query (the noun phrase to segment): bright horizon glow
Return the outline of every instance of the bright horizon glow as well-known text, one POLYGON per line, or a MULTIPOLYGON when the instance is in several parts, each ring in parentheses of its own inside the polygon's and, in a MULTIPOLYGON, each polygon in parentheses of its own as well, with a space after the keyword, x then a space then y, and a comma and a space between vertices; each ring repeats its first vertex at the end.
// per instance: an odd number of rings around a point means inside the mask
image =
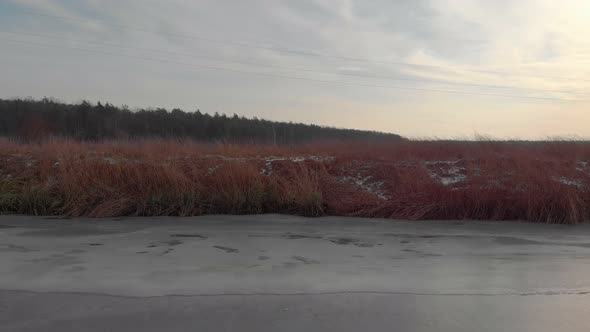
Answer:
POLYGON ((586 37, 590 31, 590 2, 583 0, 557 1, 549 0, 496 1, 436 0, 397 1, 327 0, 285 1, 255 0, 244 2, 205 0, 194 1, 112 0, 8 0, 0 4, 0 43, 1 98, 22 97, 54 97, 68 103, 85 99, 135 107, 161 107, 255 116, 272 120, 391 132, 410 137, 470 138, 477 134, 499 138, 536 139, 551 137, 590 137, 590 43, 586 37), (547 98, 551 100, 443 93, 433 90, 547 98), (301 55, 296 52, 314 52, 328 56, 301 55), (220 67, 236 71, 214 70, 210 67, 220 67), (423 66, 407 66, 399 63, 413 63, 423 66), (351 59, 370 59, 375 61, 355 61, 351 59), (244 63, 265 64, 260 67, 244 63))

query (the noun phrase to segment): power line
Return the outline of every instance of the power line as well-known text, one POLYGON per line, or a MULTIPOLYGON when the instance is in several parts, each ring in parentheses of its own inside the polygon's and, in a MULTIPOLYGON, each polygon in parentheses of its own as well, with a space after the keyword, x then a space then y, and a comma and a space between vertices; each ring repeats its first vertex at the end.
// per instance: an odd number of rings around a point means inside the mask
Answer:
POLYGON ((91 45, 96 45, 120 48, 134 50, 139 50, 185 56, 219 62, 267 67, 300 72, 307 72, 331 75, 350 76, 355 77, 383 79, 424 83, 433 83, 447 85, 454 85, 476 87, 483 88, 506 89, 512 89, 535 92, 564 93, 572 94, 576 92, 563 90, 544 89, 521 87, 497 85, 483 84, 460 82, 452 82, 439 80, 416 78, 396 77, 390 76, 361 74, 353 73, 329 72, 298 67, 293 67, 270 64, 250 61, 241 61, 221 59, 215 57, 192 53, 178 52, 151 48, 135 47, 117 44, 83 40, 77 39, 63 39, 59 37, 42 34, 5 31, 0 31, 2 33, 24 36, 29 36, 46 38, 56 40, 63 42, 79 42, 91 45))
POLYGON ((385 88, 403 90, 444 93, 482 96, 541 100, 567 102, 588 102, 589 100, 568 99, 517 95, 486 93, 452 90, 429 89, 425 88, 379 85, 332 81, 307 78, 249 71, 231 68, 203 65, 180 62, 132 55, 94 50, 76 47, 62 46, 58 46, 19 40, 4 38, 0 38, 0 40, 17 43, 58 49, 62 48, 91 53, 130 58, 153 62, 164 63, 169 63, 184 66, 221 71, 240 73, 244 74, 296 80, 300 80, 339 85, 357 86, 377 88, 385 88))
MULTIPOLYGON (((115 29, 136 31, 158 35, 164 35, 177 38, 199 40, 207 42, 238 47, 268 50, 281 53, 306 56, 327 58, 350 61, 380 64, 433 69, 447 71, 463 71, 516 77, 520 76, 575 81, 583 81, 590 82, 590 79, 557 76, 534 74, 529 74, 509 72, 489 69, 474 69, 472 68, 418 64, 406 62, 394 61, 387 61, 355 57, 350 57, 326 54, 310 51, 301 50, 272 46, 263 46, 256 44, 232 41, 228 41, 191 34, 183 34, 155 31, 102 20, 94 20, 115 29)), ((87 23, 89 21, 81 19, 47 14, 18 9, 23 13, 29 15, 45 17, 65 21, 74 21, 87 23)))

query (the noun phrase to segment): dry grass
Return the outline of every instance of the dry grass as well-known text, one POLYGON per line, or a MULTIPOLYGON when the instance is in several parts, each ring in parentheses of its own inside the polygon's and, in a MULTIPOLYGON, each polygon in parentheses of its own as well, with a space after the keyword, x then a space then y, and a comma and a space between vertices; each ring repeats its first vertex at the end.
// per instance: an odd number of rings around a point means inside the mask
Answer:
POLYGON ((407 141, 374 146, 362 145, 315 145, 292 147, 241 145, 209 145, 186 142, 160 141, 85 143, 54 140, 39 144, 23 144, 0 139, 0 213, 13 213, 102 217, 130 215, 145 216, 162 215, 241 214, 278 212, 309 216, 338 215, 411 219, 474 219, 519 220, 556 223, 580 223, 588 220, 590 213, 590 143, 556 141, 539 143, 486 141, 482 142, 407 141))

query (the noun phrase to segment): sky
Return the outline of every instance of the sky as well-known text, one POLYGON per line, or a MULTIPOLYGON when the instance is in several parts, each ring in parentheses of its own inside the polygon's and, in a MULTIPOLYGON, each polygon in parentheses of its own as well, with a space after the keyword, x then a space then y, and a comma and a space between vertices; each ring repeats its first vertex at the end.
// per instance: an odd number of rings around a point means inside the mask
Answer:
POLYGON ((176 107, 189 111, 215 112, 278 120, 391 132, 414 138, 466 138, 483 135, 499 138, 535 139, 553 137, 590 138, 590 21, 590 0, 406 0, 232 0, 2 0, 0 6, 0 98, 29 97, 52 97, 66 102, 99 101, 134 107, 176 107))

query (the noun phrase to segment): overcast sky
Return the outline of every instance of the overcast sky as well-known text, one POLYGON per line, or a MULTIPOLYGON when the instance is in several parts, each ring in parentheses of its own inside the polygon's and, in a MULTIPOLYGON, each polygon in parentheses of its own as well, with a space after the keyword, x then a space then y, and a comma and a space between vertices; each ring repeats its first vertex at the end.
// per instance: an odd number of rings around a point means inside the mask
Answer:
POLYGON ((475 133, 504 138, 540 138, 556 136, 590 136, 590 0, 406 0, 168 0, 2 0, 0 6, 0 97, 53 97, 65 101, 107 101, 132 107, 161 107, 261 117, 271 119, 392 132, 412 137, 470 137, 475 133))

